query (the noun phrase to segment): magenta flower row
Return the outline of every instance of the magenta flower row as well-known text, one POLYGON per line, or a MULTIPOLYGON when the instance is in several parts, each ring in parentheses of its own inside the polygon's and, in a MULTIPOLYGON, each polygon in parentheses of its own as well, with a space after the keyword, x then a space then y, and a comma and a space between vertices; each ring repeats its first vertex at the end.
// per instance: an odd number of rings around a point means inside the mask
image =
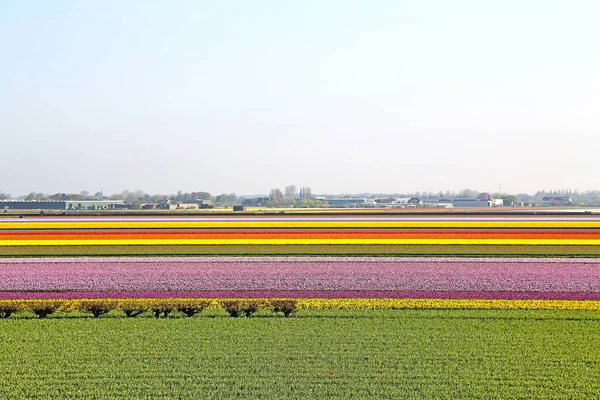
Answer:
POLYGON ((276 291, 264 290, 262 291, 202 291, 148 292, 144 291, 136 292, 104 292, 100 291, 88 292, 0 292, 0 300, 15 299, 54 299, 109 298, 408 298, 431 299, 477 299, 538 300, 600 300, 600 293, 572 293, 540 292, 459 292, 437 291, 325 291, 321 290, 307 291, 276 291))

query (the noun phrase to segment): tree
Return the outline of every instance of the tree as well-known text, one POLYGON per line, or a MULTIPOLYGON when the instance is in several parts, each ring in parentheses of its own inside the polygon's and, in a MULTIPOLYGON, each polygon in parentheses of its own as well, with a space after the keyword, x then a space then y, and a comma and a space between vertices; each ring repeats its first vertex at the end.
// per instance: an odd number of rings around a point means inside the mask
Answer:
POLYGON ((498 198, 503 200, 503 205, 506 206, 510 207, 514 205, 517 201, 517 196, 513 195, 503 195, 499 196, 494 196, 494 198, 498 198))
POLYGON ((303 199, 311 199, 312 197, 311 188, 309 187, 304 187, 300 189, 300 198, 303 199))
POLYGON ((285 190, 285 197, 288 198, 294 198, 297 194, 297 190, 295 185, 288 185, 290 186, 286 186, 284 190, 285 190))
POLYGON ((196 192, 197 199, 206 200, 212 200, 212 195, 208 192, 196 192))
POLYGON ((180 190, 179 190, 176 195, 173 199, 173 200, 178 201, 183 201, 184 199, 184 195, 182 191, 180 190))
POLYGON ((230 205, 235 204, 237 200, 237 197, 234 192, 229 194, 225 193, 224 194, 218 195, 216 198, 216 203, 222 205, 230 205))
POLYGON ((274 188, 275 189, 271 189, 270 194, 269 196, 271 200, 280 200, 283 198, 283 194, 280 189, 274 188))
POLYGON ((477 191, 469 189, 464 189, 459 192, 459 198, 473 198, 477 197, 479 193, 477 191))
POLYGON ((32 192, 25 196, 24 200, 29 201, 35 200, 38 201, 45 199, 45 195, 42 193, 38 193, 32 192))

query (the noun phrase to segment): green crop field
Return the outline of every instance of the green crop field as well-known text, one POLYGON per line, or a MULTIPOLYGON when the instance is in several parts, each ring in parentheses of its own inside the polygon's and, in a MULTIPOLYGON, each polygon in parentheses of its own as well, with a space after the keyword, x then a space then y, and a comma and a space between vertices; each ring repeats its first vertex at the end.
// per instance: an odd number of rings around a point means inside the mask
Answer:
POLYGON ((432 398, 465 399, 598 398, 600 391, 600 312, 521 310, 404 310, 400 311, 335 311, 303 312, 296 318, 261 316, 250 318, 230 318, 223 315, 160 319, 104 317, 99 319, 51 315, 47 320, 24 318, 0 320, 0 398, 215 398, 432 398))

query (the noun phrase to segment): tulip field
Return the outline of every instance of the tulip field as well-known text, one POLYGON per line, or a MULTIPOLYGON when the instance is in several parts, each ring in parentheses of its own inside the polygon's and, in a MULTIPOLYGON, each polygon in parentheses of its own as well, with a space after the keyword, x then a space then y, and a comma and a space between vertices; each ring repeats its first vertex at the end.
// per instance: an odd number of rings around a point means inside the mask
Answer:
POLYGON ((0 398, 169 398, 551 398, 594 398, 600 390, 600 215, 363 215, 332 215, 267 216, 53 217, 0 218, 0 375, 0 398))

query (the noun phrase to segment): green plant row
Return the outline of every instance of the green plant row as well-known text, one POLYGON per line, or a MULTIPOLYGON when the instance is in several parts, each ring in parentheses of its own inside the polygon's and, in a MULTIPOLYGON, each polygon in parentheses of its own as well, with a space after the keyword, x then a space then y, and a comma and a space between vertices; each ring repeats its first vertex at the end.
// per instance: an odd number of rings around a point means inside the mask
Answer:
POLYGON ((296 318, 68 318, 22 318, 0 321, 0 399, 357 399, 596 399, 600 390, 600 335, 600 311, 526 310, 315 310, 296 318))

